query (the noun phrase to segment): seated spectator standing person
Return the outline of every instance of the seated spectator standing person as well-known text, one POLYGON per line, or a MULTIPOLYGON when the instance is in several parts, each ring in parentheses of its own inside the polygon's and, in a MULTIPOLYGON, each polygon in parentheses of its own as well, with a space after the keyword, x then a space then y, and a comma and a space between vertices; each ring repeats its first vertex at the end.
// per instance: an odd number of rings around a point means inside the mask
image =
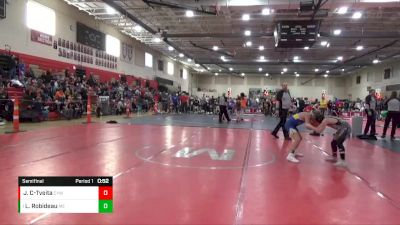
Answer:
POLYGON ((292 104, 290 92, 289 91, 286 83, 282 83, 282 88, 277 94, 277 107, 279 115, 280 120, 278 124, 276 126, 274 130, 271 134, 276 138, 280 138, 276 135, 281 127, 282 128, 285 139, 290 140, 288 131, 285 129, 285 125, 289 110, 290 109, 292 104))
POLYGON ((57 106, 57 109, 60 113, 63 108, 65 99, 66 99, 65 95, 62 89, 60 88, 58 88, 54 96, 54 99, 57 106))
POLYGON ((299 98, 298 101, 298 106, 299 104, 298 111, 299 112, 303 112, 305 107, 305 102, 303 98, 299 98))
POLYGON ((376 136, 376 128, 375 124, 376 120, 376 113, 377 101, 375 95, 375 90, 373 89, 371 89, 365 99, 365 110, 367 114, 367 122, 364 131, 364 136, 367 136, 368 132, 369 131, 370 131, 370 135, 368 136, 372 139, 376 139, 375 134, 376 136))
POLYGON ((178 105, 179 97, 177 92, 176 95, 172 95, 173 111, 175 111, 175 113, 178 113, 178 105))
POLYGON ((381 137, 385 139, 387 129, 389 125, 390 121, 392 121, 391 136, 391 140, 395 140, 395 134, 397 126, 400 122, 400 100, 398 99, 397 92, 393 91, 391 94, 390 98, 386 101, 385 105, 387 105, 387 108, 388 112, 385 121, 383 132, 381 137))
POLYGON ((0 82, 0 125, 5 125, 5 123, 6 123, 4 118, 11 117, 11 115, 6 115, 11 113, 6 112, 8 111, 8 104, 9 100, 8 99, 8 95, 3 85, 0 82))
POLYGON ((187 93, 182 93, 182 96, 181 94, 180 99, 182 107, 182 111, 183 113, 187 113, 188 107, 189 97, 185 94, 187 93))
POLYGON ((319 103, 319 109, 323 116, 324 115, 325 115, 326 112, 328 107, 328 101, 326 99, 325 94, 322 94, 321 101, 319 103))
POLYGON ((229 123, 231 119, 230 120, 227 110, 227 99, 225 93, 223 93, 221 97, 219 99, 219 110, 220 108, 219 115, 219 123, 222 123, 222 116, 223 114, 229 123))

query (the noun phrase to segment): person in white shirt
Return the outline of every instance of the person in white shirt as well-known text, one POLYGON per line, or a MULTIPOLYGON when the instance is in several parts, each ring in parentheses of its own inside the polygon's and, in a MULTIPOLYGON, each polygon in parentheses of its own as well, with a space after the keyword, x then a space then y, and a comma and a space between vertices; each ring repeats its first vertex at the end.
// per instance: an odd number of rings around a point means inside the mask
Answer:
POLYGON ((387 105, 388 114, 387 115, 384 126, 383 133, 381 137, 385 139, 387 129, 389 125, 390 121, 392 121, 391 138, 393 140, 395 139, 395 135, 396 129, 400 121, 400 102, 398 98, 396 90, 395 92, 394 90, 391 94, 390 98, 386 101, 385 105, 387 105))

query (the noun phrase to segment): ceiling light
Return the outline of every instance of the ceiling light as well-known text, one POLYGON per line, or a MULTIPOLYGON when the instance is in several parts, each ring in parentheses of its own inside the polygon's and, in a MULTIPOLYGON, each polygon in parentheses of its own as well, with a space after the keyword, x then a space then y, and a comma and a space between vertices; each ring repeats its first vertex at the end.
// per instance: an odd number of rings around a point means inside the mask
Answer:
POLYGON ((323 46, 325 46, 329 43, 326 41, 321 41, 320 45, 323 46))
POLYGON ((259 59, 261 60, 265 60, 265 57, 264 56, 260 56, 259 59))
POLYGON ((327 76, 328 78, 328 74, 324 74, 325 79, 327 76))
POLYGON ((326 47, 329 48, 330 47, 330 43, 327 43, 326 47))
POLYGON ((356 12, 354 12, 352 16, 353 19, 360 19, 362 17, 362 13, 358 11, 356 12))
POLYGON ((171 46, 169 46, 168 49, 169 51, 173 51, 175 49, 171 46))
POLYGON ((225 61, 226 60, 225 57, 226 56, 222 56, 220 57, 222 61, 225 61))
POLYGON ((268 77, 270 75, 267 73, 264 75, 268 77))
POLYGON ((155 37, 157 38, 154 38, 154 42, 158 43, 162 41, 161 40, 159 37, 155 37))
POLYGON ((377 58, 373 60, 373 64, 375 64, 379 63, 379 58, 378 60, 377 58))
POLYGON ((187 61, 190 62, 193 60, 189 58, 188 57, 187 61))
POLYGON ((325 72, 328 74, 331 72, 328 70, 325 72))
POLYGON ((251 41, 247 41, 246 44, 246 46, 250 47, 251 45, 252 47, 252 42, 251 41))
POLYGON ((261 68, 257 68, 259 69, 257 70, 261 72, 263 69, 261 68))
POLYGON ((219 73, 220 72, 223 70, 219 69, 219 73))
POLYGON ((346 71, 344 70, 346 69, 342 69, 342 72, 346 71))
POLYGON ((259 50, 261 51, 264 50, 264 46, 260 45, 262 46, 259 46, 259 50))
POLYGON ((106 9, 107 14, 112 14, 110 15, 115 14, 118 12, 115 10, 115 9, 110 6, 108 6, 107 4, 106 9))
POLYGON ((246 30, 244 33, 245 36, 250 36, 251 35, 251 31, 250 30, 246 30))
POLYGON ((319 72, 319 69, 317 68, 313 71, 318 72, 319 72))
POLYGON ((340 30, 342 29, 338 29, 334 30, 333 34, 334 32, 334 35, 340 35, 342 31, 340 30))
POLYGON ((298 61, 299 60, 299 56, 294 56, 293 59, 294 61, 298 61))
POLYGON ((264 8, 262 11, 262 15, 270 15, 271 13, 271 9, 269 8, 264 8))
POLYGON ((296 77, 299 77, 300 75, 301 74, 296 74, 296 77))
POLYGON ((287 68, 283 68, 283 72, 287 72, 288 69, 287 68))
POLYGON ((218 51, 219 47, 217 46, 213 46, 213 48, 211 48, 215 51, 218 51))
POLYGON ((241 73, 241 76, 245 76, 245 73, 241 73))
POLYGON ((135 25, 133 29, 137 32, 141 32, 143 28, 141 26, 137 25, 135 25))
POLYGON ((294 74, 297 74, 297 71, 295 71, 294 74))
POLYGON ((186 17, 193 17, 194 16, 194 12, 191 10, 187 10, 186 13, 186 17))
POLYGON ((181 57, 184 57, 184 54, 180 53, 179 56, 179 57, 183 58, 181 57))
POLYGON ((304 47, 305 50, 309 50, 309 47, 307 46, 304 47))
POLYGON ((344 57, 341 56, 337 57, 337 59, 338 61, 342 61, 344 59, 342 58, 344 57))
POLYGON ((282 75, 284 72, 281 72, 282 75))
POLYGON ((247 21, 250 19, 250 15, 248 14, 243 14, 242 16, 242 20, 247 21))
POLYGON ((338 14, 342 14, 342 15, 347 13, 348 9, 348 7, 344 6, 345 7, 340 7, 337 11, 338 14))
POLYGON ((233 68, 229 68, 230 71, 233 71, 233 68))
POLYGON ((219 74, 220 73, 215 73, 215 76, 218 76, 219 74))
POLYGON ((206 68, 209 70, 212 68, 208 67, 206 68))
POLYGON ((196 68, 197 67, 201 66, 199 64, 195 64, 196 68))
POLYGON ((356 47, 356 50, 360 51, 363 50, 364 47, 360 45, 356 47))

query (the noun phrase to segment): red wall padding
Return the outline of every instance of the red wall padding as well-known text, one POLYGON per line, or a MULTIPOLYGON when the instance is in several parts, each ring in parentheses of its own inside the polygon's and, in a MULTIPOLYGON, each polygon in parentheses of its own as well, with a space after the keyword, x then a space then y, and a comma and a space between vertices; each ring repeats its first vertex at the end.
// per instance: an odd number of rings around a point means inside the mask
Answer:
MULTIPOLYGON (((44 70, 48 70, 56 72, 60 72, 66 69, 73 71, 74 66, 78 67, 78 64, 72 64, 58 61, 44 58, 25 54, 16 52, 11 52, 11 54, 18 56, 20 60, 22 60, 25 65, 27 65, 27 69, 29 69, 29 65, 37 65, 40 69, 44 70)), ((97 69, 88 67, 84 67, 86 70, 86 74, 88 75, 92 73, 99 76, 100 81, 104 82, 109 81, 113 78, 117 80, 119 79, 120 73, 118 73, 97 69)), ((145 84, 146 80, 142 78, 131 75, 127 75, 127 82, 130 84, 138 79, 142 81, 141 84, 145 84)), ((158 90, 158 85, 157 81, 153 80, 149 80, 150 82, 150 86, 158 90)), ((0 53, 6 53, 5 50, 0 49, 0 53)))

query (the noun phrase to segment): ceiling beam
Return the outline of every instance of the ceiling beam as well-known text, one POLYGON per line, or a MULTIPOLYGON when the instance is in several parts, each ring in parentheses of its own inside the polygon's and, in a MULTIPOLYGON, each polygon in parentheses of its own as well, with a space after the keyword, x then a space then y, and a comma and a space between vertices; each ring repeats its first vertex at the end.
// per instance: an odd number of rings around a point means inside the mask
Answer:
POLYGON ((194 7, 186 6, 174 3, 163 1, 145 0, 142 1, 149 5, 157 5, 171 8, 176 9, 190 10, 200 13, 212 15, 217 15, 217 12, 215 11, 209 11, 201 9, 199 9, 196 7, 194 7))
POLYGON ((134 16, 119 5, 113 0, 102 0, 102 1, 110 6, 123 15, 124 15, 140 26, 147 31, 152 34, 156 34, 158 32, 143 22, 138 18, 134 16))
POLYGON ((230 57, 234 57, 234 55, 228 52, 223 51, 219 50, 216 51, 212 49, 198 45, 194 43, 191 40, 190 42, 192 45, 193 46, 197 48, 198 48, 212 52, 214 52, 230 57))
MULTIPOLYGON (((291 62, 270 62, 272 61, 266 62, 245 61, 228 61, 224 62, 218 61, 219 62, 214 61, 198 60, 197 63, 206 64, 211 64, 232 65, 257 65, 261 66, 266 65, 283 65, 304 66, 333 66, 333 65, 337 66, 338 64, 339 63, 315 62, 295 62, 297 63, 291 62)), ((366 66, 371 64, 348 64, 344 65, 344 63, 339 65, 339 69, 340 67, 349 66, 366 66)))
POLYGON ((320 36, 322 37, 329 38, 342 39, 342 38, 361 39, 400 39, 400 32, 399 34, 387 35, 378 34, 374 35, 342 35, 336 36, 326 32, 320 32, 320 36))
MULTIPOLYGON (((344 66, 348 66, 350 62, 352 62, 363 57, 373 54, 381 50, 392 46, 396 44, 399 40, 395 40, 387 44, 373 50, 367 52, 358 56, 356 56, 345 61, 340 65, 338 65, 332 68, 330 68, 330 71, 343 68, 344 66)), ((370 64, 369 64, 365 66, 372 65, 370 64)), ((360 65, 359 63, 358 65, 360 65)), ((321 72, 320 74, 322 74, 321 72)))
POLYGON ((241 33, 190 33, 174 34, 170 34, 164 33, 163 32, 162 37, 171 38, 196 38, 194 37, 203 38, 207 37, 220 38, 245 38, 264 37, 272 37, 274 36, 273 32, 268 32, 266 33, 255 33, 248 37, 241 33))

